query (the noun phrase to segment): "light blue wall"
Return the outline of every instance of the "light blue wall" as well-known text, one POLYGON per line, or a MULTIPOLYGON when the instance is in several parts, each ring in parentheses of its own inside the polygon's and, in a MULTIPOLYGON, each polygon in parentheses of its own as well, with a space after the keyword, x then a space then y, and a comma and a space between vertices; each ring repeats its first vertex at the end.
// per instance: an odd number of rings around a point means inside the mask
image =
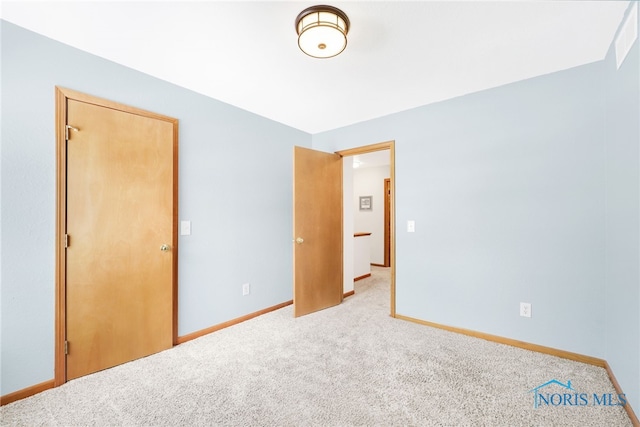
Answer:
POLYGON ((397 314, 548 346, 608 360, 635 410, 639 411, 640 357, 640 158, 640 133, 638 41, 620 71, 615 71, 615 62, 610 53, 606 60, 364 122, 313 136, 313 148, 330 152, 390 140, 396 141, 397 295, 397 314), (532 303, 532 319, 519 317, 518 306, 520 301, 532 303), (416 233, 406 233, 406 220, 416 220, 416 233))
POLYGON ((610 49, 605 62, 606 94, 606 275, 607 288, 605 296, 607 321, 606 348, 606 358, 637 414, 640 415, 640 64, 640 44, 637 40, 618 71, 616 67, 614 48, 610 49))
POLYGON ((602 63, 597 63, 457 98, 313 136, 313 148, 330 151, 389 140, 396 140, 397 310, 399 314, 604 358, 604 309, 600 301, 604 291, 604 149, 602 118, 604 113, 601 91, 602 63), (533 315, 531 319, 519 317, 519 302, 531 302, 533 315), (416 220, 416 233, 406 233, 406 220, 416 220))
POLYGON ((192 235, 179 237, 179 335, 183 335, 292 299, 291 231, 292 227, 292 145, 310 146, 310 135, 72 48, 2 21, 2 124, 1 199, 2 205, 1 268, 1 395, 6 394, 53 378, 54 320, 55 143, 54 134, 54 86, 58 85, 177 118, 180 122, 179 217, 192 221, 192 235), (242 297, 241 285, 248 282, 252 285, 250 297, 242 297))

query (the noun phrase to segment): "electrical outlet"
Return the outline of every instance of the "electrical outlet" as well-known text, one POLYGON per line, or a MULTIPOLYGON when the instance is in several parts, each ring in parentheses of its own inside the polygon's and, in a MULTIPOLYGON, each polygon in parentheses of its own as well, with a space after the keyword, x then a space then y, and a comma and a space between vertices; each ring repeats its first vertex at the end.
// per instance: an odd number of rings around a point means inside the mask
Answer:
POLYGON ((242 295, 245 296, 249 295, 250 293, 250 284, 248 283, 246 283, 242 285, 242 295))
POLYGON ((531 318, 532 316, 531 308, 531 304, 529 303, 520 302, 520 316, 525 317, 531 318))

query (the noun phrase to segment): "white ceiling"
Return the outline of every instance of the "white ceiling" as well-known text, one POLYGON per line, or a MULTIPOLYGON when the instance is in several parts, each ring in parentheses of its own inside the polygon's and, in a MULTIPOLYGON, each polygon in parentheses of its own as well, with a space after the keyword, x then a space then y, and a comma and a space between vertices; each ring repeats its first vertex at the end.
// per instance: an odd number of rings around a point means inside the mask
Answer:
POLYGON ((86 1, 2 1, 1 14, 3 19, 70 45, 312 134, 473 92, 603 59, 628 6, 629 1, 478 1, 464 2, 442 1, 330 1, 348 15, 352 24, 346 50, 336 58, 312 59, 298 50, 294 21, 300 10, 321 2, 299 1, 190 1, 86 1))

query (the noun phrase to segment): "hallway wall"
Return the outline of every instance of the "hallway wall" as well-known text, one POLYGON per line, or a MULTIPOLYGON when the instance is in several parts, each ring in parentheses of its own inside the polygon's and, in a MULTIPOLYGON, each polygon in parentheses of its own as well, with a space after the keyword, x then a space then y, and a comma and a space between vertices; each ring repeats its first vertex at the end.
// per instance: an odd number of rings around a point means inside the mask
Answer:
POLYGON ((371 252, 370 259, 372 264, 384 265, 384 179, 390 177, 390 166, 382 166, 380 167, 355 168, 353 173, 354 185, 354 195, 353 199, 354 209, 354 230, 357 232, 372 232, 370 239, 371 247, 371 252), (359 196, 372 196, 372 211, 363 211, 359 209, 359 196))

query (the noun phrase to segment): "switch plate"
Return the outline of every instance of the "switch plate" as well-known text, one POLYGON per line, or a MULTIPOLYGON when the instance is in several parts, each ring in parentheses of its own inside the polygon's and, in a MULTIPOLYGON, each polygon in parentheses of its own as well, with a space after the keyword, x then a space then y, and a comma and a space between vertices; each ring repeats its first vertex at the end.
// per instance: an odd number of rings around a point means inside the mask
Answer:
POLYGON ((191 235, 191 221, 185 220, 186 221, 181 221, 180 226, 180 234, 183 235, 191 235))
POLYGON ((408 220, 407 223, 407 232, 415 232, 415 221, 413 220, 408 220))
POLYGON ((242 295, 245 296, 249 295, 250 293, 250 284, 248 283, 246 283, 242 285, 242 295))
POLYGON ((531 308, 531 304, 529 303, 520 302, 520 316, 525 317, 531 318, 532 317, 531 308))

